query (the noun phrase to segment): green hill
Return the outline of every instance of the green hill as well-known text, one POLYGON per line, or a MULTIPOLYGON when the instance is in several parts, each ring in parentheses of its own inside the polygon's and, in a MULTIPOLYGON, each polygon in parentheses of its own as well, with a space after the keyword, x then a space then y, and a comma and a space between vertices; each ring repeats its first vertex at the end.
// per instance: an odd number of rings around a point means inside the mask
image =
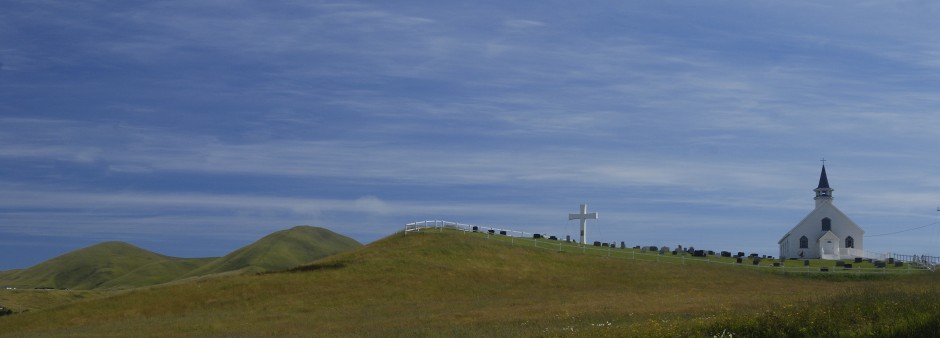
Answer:
POLYGON ((230 272, 238 272, 251 273, 267 271, 283 270, 311 262, 324 257, 359 247, 361 244, 351 238, 343 236, 324 228, 307 226, 298 226, 293 228, 276 232, 264 237, 257 241, 200 267, 188 273, 185 277, 191 277, 230 272))
POLYGON ((168 282, 185 274, 201 263, 206 263, 205 259, 186 259, 165 256, 148 251, 124 242, 106 242, 73 251, 38 264, 32 267, 7 274, 0 275, 0 284, 24 288, 87 289, 106 287, 128 287, 168 282), (159 274, 154 274, 140 268, 149 266, 160 267, 159 274))
POLYGON ((940 331, 936 318, 940 317, 939 292, 936 274, 849 280, 831 280, 777 275, 714 265, 687 265, 618 259, 537 249, 458 232, 446 231, 394 235, 361 248, 322 259, 289 272, 212 278, 136 290, 58 307, 0 318, 0 330, 15 336, 107 336, 131 333, 142 336, 644 336, 714 336, 728 330, 736 336, 924 336, 940 331))

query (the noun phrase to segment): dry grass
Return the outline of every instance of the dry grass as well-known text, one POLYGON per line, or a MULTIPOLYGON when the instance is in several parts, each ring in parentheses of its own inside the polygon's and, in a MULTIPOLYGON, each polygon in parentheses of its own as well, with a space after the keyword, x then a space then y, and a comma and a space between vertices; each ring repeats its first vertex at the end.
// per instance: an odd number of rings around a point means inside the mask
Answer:
POLYGON ((120 295, 0 319, 0 332, 16 335, 87 336, 127 335, 144 336, 261 336, 284 335, 352 336, 562 336, 627 336, 705 334, 712 324, 733 316, 738 317, 819 299, 819 295, 895 287, 899 284, 927 285, 915 277, 900 277, 875 280, 841 281, 800 278, 706 265, 685 265, 616 259, 516 246, 454 232, 395 235, 351 252, 321 260, 306 271, 210 279, 175 285, 140 289, 120 295))

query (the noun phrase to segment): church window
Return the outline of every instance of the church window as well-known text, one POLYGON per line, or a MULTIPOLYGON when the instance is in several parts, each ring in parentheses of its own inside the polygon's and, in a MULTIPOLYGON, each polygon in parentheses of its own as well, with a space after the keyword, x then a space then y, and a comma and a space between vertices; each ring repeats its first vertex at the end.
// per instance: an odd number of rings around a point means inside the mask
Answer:
POLYGON ((845 239, 845 247, 848 248, 854 248, 854 241, 853 237, 849 236, 845 239))
POLYGON ((806 236, 802 236, 800 239, 800 248, 808 248, 808 239, 806 236))
POLYGON ((831 231, 831 222, 830 218, 827 217, 822 219, 822 231, 831 231))

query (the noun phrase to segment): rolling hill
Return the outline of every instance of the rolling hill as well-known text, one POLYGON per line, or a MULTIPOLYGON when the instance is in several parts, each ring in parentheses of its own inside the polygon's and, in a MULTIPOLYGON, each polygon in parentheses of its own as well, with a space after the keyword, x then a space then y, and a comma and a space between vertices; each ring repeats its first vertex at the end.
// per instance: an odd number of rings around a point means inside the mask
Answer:
POLYGON ((322 257, 361 246, 357 241, 322 228, 299 226, 291 229, 276 232, 223 257, 199 258, 181 258, 166 256, 151 252, 124 242, 105 242, 70 252, 41 263, 27 269, 0 272, 0 285, 27 288, 77 289, 81 290, 127 288, 155 285, 183 279, 221 273, 240 274, 285 269, 311 262, 322 257))
POLYGON ((759 328, 781 336, 920 336, 936 332, 930 321, 940 315, 936 274, 851 280, 831 280, 785 276, 710 265, 686 265, 627 260, 535 249, 459 232, 443 231, 394 236, 284 272, 205 279, 140 289, 44 310, 0 318, 0 329, 13 335, 77 336, 120 335, 130 332, 144 336, 656 336, 714 336, 731 329, 735 335, 766 336, 759 328))
POLYGON ((205 259, 191 259, 171 257, 157 254, 123 242, 104 242, 64 254, 23 270, 17 270, 7 274, 0 275, 0 284, 24 288, 83 289, 91 289, 105 287, 126 287, 158 284, 170 281, 180 277, 194 268, 209 261, 205 259))
POLYGON ((282 270, 305 264, 324 257, 359 247, 361 244, 349 237, 343 236, 324 228, 307 226, 298 226, 293 228, 276 232, 264 237, 253 243, 191 271, 185 277, 203 276, 212 274, 238 272, 243 273, 252 273, 268 271, 282 270))

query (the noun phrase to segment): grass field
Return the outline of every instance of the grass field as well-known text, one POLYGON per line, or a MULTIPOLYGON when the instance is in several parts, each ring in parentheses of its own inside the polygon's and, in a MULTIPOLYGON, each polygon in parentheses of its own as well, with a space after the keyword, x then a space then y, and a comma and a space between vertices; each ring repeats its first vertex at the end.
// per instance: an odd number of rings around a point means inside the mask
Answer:
POLYGON ((738 336, 937 336, 940 332, 940 281, 934 273, 868 275, 864 278, 811 278, 709 264, 678 264, 608 257, 555 250, 541 250, 454 231, 403 234, 399 233, 355 250, 326 258, 292 272, 214 278, 173 285, 143 288, 0 318, 0 336, 490 336, 709 336, 727 334, 738 336))

